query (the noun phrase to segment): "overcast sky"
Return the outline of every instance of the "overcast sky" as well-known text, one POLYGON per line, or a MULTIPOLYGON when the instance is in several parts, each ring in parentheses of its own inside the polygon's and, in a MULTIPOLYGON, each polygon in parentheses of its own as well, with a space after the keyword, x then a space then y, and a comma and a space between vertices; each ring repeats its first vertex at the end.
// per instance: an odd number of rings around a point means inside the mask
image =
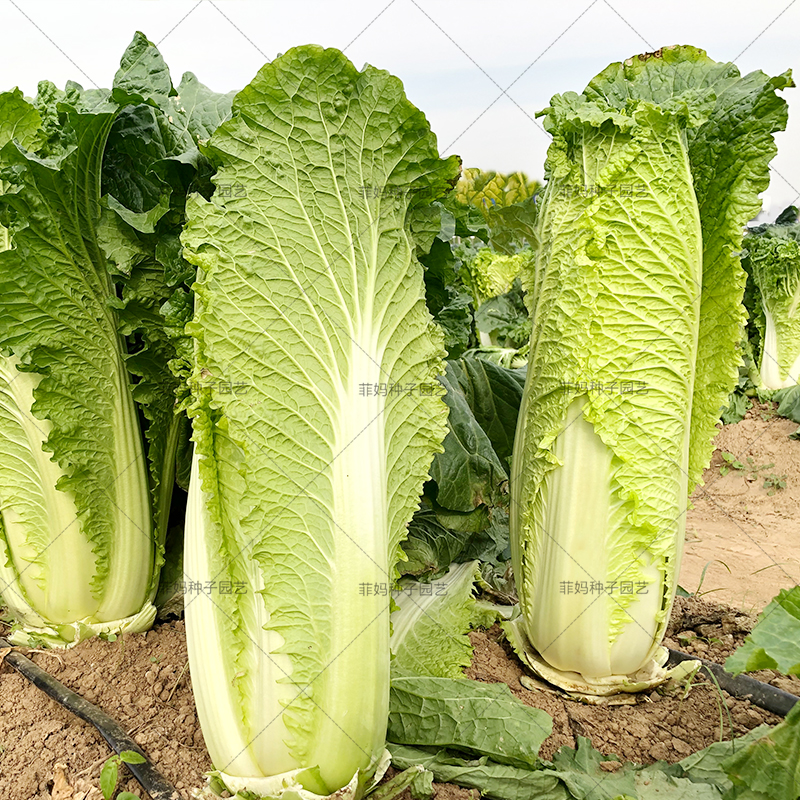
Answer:
MULTIPOLYGON (((41 78, 62 86, 69 78, 85 85, 109 86, 122 53, 137 29, 159 45, 177 84, 183 72, 191 71, 214 90, 223 91, 244 87, 264 62, 295 45, 313 43, 341 48, 360 69, 366 61, 401 77, 409 97, 428 116, 443 154, 458 153, 466 165, 507 172, 521 169, 540 180, 549 139, 534 116, 556 92, 581 91, 592 77, 610 63, 669 44, 692 44, 705 49, 716 60, 734 61, 743 73, 758 69, 773 75, 800 64, 800 0, 674 0, 668 4, 639 0, 583 0, 491 2, 484 0, 293 0, 0 0, 0 29, 3 33, 0 90, 19 86, 30 96, 41 78)), ((800 199, 800 88, 784 92, 790 108, 788 131, 777 135, 778 149, 762 218, 771 220, 787 205, 800 199)))

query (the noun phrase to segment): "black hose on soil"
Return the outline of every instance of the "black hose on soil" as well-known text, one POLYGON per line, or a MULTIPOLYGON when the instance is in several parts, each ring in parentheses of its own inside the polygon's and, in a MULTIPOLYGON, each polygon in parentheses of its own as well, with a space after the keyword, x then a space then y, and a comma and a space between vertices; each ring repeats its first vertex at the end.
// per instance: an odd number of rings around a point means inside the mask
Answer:
POLYGON ((5 656, 4 662, 10 665, 40 689, 74 714, 95 727, 114 751, 118 754, 124 751, 134 751, 146 759, 142 764, 125 764, 136 779, 153 800, 180 800, 180 796, 175 788, 158 772, 142 750, 117 722, 103 712, 97 707, 69 689, 25 656, 15 651, 5 639, 0 638, 0 650, 11 649, 5 656))
POLYGON ((778 715, 785 717, 800 698, 794 695, 745 675, 734 676, 718 664, 675 650, 669 649, 668 667, 684 661, 692 660, 701 661, 701 669, 713 675, 720 687, 731 695, 740 699, 746 699, 764 709, 778 715))

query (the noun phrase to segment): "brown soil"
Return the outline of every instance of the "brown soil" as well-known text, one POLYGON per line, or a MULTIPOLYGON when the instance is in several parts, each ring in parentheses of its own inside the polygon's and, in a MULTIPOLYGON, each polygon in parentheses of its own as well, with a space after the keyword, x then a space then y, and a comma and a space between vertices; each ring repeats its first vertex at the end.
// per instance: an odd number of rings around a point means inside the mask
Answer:
POLYGON ((800 441, 787 438, 798 428, 797 424, 774 415, 774 404, 759 404, 738 424, 723 427, 715 441, 716 450, 710 466, 704 473, 704 484, 693 493, 694 508, 687 515, 686 542, 679 583, 690 592, 713 593, 713 599, 738 608, 760 612, 782 588, 790 588, 800 583, 800 538, 797 531, 800 514, 800 441), (723 477, 719 467, 726 465, 721 452, 733 454, 746 469, 732 469, 723 477), (786 481, 786 488, 774 489, 763 485, 769 475, 786 481))
MULTIPOLYGON (((163 773, 188 798, 191 787, 200 786, 210 763, 196 716, 188 672, 183 621, 162 624, 146 634, 127 634, 113 643, 97 640, 83 642, 72 650, 28 653, 34 662, 118 721, 133 737, 163 773)), ((0 798, 7 800, 103 800, 98 790, 100 769, 111 751, 94 728, 76 718, 7 666, 0 668, 0 798)), ((129 776, 120 781, 120 789, 146 797, 137 782, 129 776)))
MULTIPOLYGON (((146 635, 126 635, 115 643, 88 641, 69 651, 29 654, 38 664, 122 723, 186 799, 193 787, 199 787, 210 765, 193 706, 185 646, 184 624, 179 621, 159 625, 146 635)), ((540 754, 549 759, 561 745, 575 747, 577 735, 587 736, 600 751, 634 762, 675 761, 722 738, 738 736, 762 723, 777 724, 779 718, 745 701, 734 699, 699 677, 689 690, 663 694, 657 691, 640 697, 636 705, 597 708, 568 700, 553 692, 526 689, 519 681, 524 672, 497 625, 489 630, 471 633, 475 653, 467 677, 486 682, 505 682, 525 704, 545 710, 553 719, 553 734, 545 741, 540 754)), ((100 769, 110 751, 92 727, 76 719, 7 666, 0 667, 0 797, 6 800, 102 800, 98 790, 100 769), (59 794, 55 789, 66 784, 72 791, 59 794)), ((665 645, 720 662, 739 645, 754 623, 753 617, 700 598, 677 598, 665 645)), ((477 792, 454 786, 437 785, 436 800, 477 800, 477 792)), ((765 670, 755 676, 798 695, 800 681, 765 670)), ((120 787, 143 797, 132 777, 120 782, 120 787)))
MULTIPOLYGON (((543 744, 539 755, 549 760, 561 746, 576 747, 578 735, 589 738, 597 749, 608 755, 617 754, 622 760, 646 764, 661 760, 673 763, 717 741, 742 735, 760 724, 778 724, 779 717, 720 691, 702 676, 697 676, 688 690, 683 685, 672 691, 657 690, 639 696, 636 705, 590 706, 568 699, 553 691, 527 689, 519 680, 526 674, 499 627, 486 631, 475 631, 470 635, 475 649, 473 661, 466 674, 475 680, 507 683, 515 696, 528 705, 546 711, 553 719, 553 733, 543 744)), ((677 598, 665 646, 721 663, 742 641, 754 623, 754 619, 723 606, 696 598, 677 598)), ((761 671, 756 677, 795 694, 800 693, 800 679, 782 677, 775 671, 761 671)))
MULTIPOLYGON (((688 541, 679 583, 695 592, 705 565, 710 560, 700 592, 719 590, 704 598, 677 598, 665 645, 721 663, 753 626, 754 616, 741 610, 759 610, 782 588, 796 585, 800 576, 800 549, 793 520, 800 518, 800 442, 787 439, 795 424, 770 416, 763 406, 738 425, 724 427, 717 441, 718 449, 688 517, 688 541), (720 476, 721 450, 732 453, 745 465, 749 454, 756 468, 774 462, 774 467, 759 471, 735 470, 720 476), (766 474, 786 475, 787 486, 771 495, 762 485, 766 474), (727 607, 709 601, 724 599, 727 607)), ((186 798, 203 782, 203 772, 211 767, 193 705, 182 620, 161 624, 148 634, 126 635, 115 642, 88 641, 67 652, 35 652, 29 655, 42 667, 119 721, 186 798)), ((544 690, 530 690, 521 685, 522 667, 497 627, 470 634, 476 651, 467 677, 487 682, 505 682, 524 703, 546 710, 554 719, 553 734, 545 741, 540 755, 549 759, 561 745, 574 746, 578 735, 587 736, 600 751, 635 762, 675 761, 720 739, 740 735, 764 722, 776 724, 779 718, 723 693, 699 677, 687 692, 649 693, 630 706, 589 707, 544 690)), ((79 721, 4 664, 0 666, 0 799, 5 800, 103 800, 98 788, 100 768, 110 754, 107 746, 91 725, 79 721)), ((437 785, 435 800, 477 800, 478 792, 449 785, 437 785)), ((754 677, 800 695, 800 682, 765 670, 754 677)), ((145 796, 129 775, 120 780, 120 788, 145 796)))

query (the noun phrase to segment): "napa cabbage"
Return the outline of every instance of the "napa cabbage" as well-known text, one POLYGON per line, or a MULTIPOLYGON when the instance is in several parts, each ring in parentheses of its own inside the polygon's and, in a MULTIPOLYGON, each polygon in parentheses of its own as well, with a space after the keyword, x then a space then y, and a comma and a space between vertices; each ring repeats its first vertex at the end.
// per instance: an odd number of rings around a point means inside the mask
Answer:
POLYGON ((34 102, 26 101, 18 90, 0 95, 0 382, 0 592, 16 626, 14 640, 70 645, 89 635, 146 630, 156 616, 154 601, 163 554, 181 440, 188 440, 188 418, 174 414, 179 383, 166 364, 177 355, 159 308, 195 270, 181 259, 178 237, 186 191, 207 168, 197 146, 229 111, 230 97, 214 94, 187 73, 176 91, 159 51, 139 32, 123 56, 111 90, 85 90, 71 82, 63 92, 44 81, 34 102))
POLYGON ((443 338, 426 309, 422 269, 414 254, 418 244, 429 247, 440 226, 429 205, 456 181, 458 159, 440 160, 427 120, 406 98, 399 80, 368 65, 361 73, 338 51, 311 46, 295 48, 266 66, 234 100, 232 118, 216 129, 206 149, 217 165, 213 198, 191 197, 182 239, 186 258, 198 268, 193 319, 186 329, 194 343, 190 380, 195 450, 186 523, 185 574, 197 586, 209 587, 186 603, 187 637, 194 692, 203 734, 219 778, 229 789, 272 796, 287 793, 360 795, 381 766, 389 698, 389 614, 400 544, 446 430, 447 409, 435 387, 443 366, 443 338))
POLYGON ((709 461, 719 415, 736 380, 744 312, 741 302, 746 277, 740 263, 743 227, 759 210, 758 194, 768 186, 768 164, 776 151, 772 134, 786 125, 786 106, 775 90, 792 85, 789 73, 773 79, 757 71, 741 78, 734 65, 714 62, 694 47, 674 47, 613 64, 592 80, 583 94, 556 95, 543 113, 546 127, 553 137, 546 162, 547 181, 537 218, 539 251, 523 278, 533 323, 527 377, 514 446, 510 529, 515 576, 522 612, 511 637, 546 678, 580 692, 600 694, 638 688, 660 679, 666 653, 660 646, 674 596, 681 558, 688 498, 709 461))
POLYGON ((800 377, 800 224, 795 210, 785 221, 750 229, 745 239, 745 266, 758 292, 758 299, 755 322, 761 334, 760 349, 760 380, 765 389, 774 390, 796 386, 800 377))
POLYGON ((104 146, 119 109, 104 91, 83 92, 71 84, 64 93, 43 82, 34 106, 17 91, 0 95, 2 190, 3 250, 0 254, 0 434, 4 456, 0 465, 1 525, 0 594, 19 627, 14 641, 44 640, 57 645, 73 644, 88 635, 125 630, 145 630, 153 622, 159 552, 153 528, 143 443, 125 360, 126 354, 112 302, 116 296, 109 263, 100 245, 101 167, 104 146))

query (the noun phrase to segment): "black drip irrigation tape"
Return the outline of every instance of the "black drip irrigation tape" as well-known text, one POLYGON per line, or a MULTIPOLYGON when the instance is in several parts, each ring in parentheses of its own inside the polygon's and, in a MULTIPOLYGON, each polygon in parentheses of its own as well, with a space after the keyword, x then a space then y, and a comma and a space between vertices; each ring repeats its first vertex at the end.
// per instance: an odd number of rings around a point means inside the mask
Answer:
POLYGON ((141 764, 125 764, 128 769, 153 800, 180 800, 180 795, 173 785, 158 772, 140 747, 115 720, 104 713, 99 708, 65 686, 25 656, 15 651, 5 639, 0 638, 0 650, 10 649, 3 660, 48 695, 77 716, 95 727, 114 751, 118 754, 124 751, 134 751, 146 760, 141 764))
POLYGON ((701 670, 711 674, 721 688, 731 695, 740 699, 746 699, 764 709, 778 715, 785 717, 800 698, 794 695, 745 675, 734 676, 718 664, 670 648, 668 665, 672 666, 685 661, 701 661, 701 670))

